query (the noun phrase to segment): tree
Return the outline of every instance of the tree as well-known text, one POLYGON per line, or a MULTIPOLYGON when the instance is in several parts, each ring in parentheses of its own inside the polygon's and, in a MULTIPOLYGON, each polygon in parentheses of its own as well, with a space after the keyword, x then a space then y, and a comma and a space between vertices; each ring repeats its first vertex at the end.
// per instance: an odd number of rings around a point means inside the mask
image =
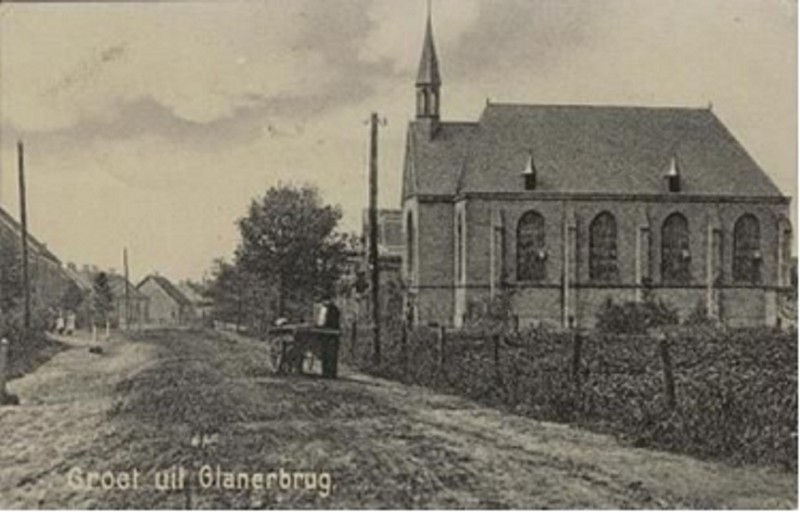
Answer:
POLYGON ((95 322, 99 321, 108 324, 109 316, 113 306, 113 296, 106 273, 100 272, 94 277, 93 284, 93 300, 92 304, 95 317, 95 322))
POLYGON ((290 185, 279 185, 268 190, 262 198, 252 201, 247 215, 237 222, 243 239, 237 252, 236 265, 244 274, 257 278, 259 300, 265 300, 267 295, 273 298, 272 304, 266 304, 278 315, 297 315, 308 309, 314 300, 333 294, 335 285, 342 271, 346 256, 346 237, 335 230, 342 215, 339 206, 324 205, 316 188, 306 186, 298 188, 290 185))

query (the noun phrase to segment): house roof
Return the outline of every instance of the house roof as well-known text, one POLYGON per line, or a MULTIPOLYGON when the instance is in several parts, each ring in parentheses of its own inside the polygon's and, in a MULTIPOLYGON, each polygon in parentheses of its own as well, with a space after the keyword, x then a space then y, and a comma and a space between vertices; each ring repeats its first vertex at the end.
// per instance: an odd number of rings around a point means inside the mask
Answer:
POLYGON ((137 289, 140 289, 148 280, 152 280, 157 284, 174 300, 179 304, 183 306, 191 306, 191 301, 168 279, 163 276, 155 274, 151 274, 146 277, 137 285, 137 289))
POLYGON ((83 291, 91 291, 93 288, 92 278, 85 272, 78 271, 77 269, 67 265, 64 269, 65 275, 73 282, 83 291))
POLYGON ((521 175, 532 156, 537 175, 537 190, 568 193, 643 194, 666 194, 665 177, 673 158, 681 171, 681 193, 714 196, 783 196, 772 181, 713 113, 710 109, 597 106, 575 106, 488 104, 478 123, 442 123, 431 139, 421 126, 412 121, 409 130, 404 197, 413 194, 455 194, 474 192, 519 192, 524 190, 521 175))
MULTIPOLYGON (((110 291, 115 299, 124 299, 125 295, 125 286, 126 280, 124 276, 116 273, 103 271, 95 267, 90 269, 86 268, 79 270, 68 265, 64 269, 65 273, 81 290, 91 292, 94 288, 94 280, 99 273, 104 272, 106 276, 110 291)), ((147 297, 136 289, 134 285, 128 281, 128 289, 129 295, 132 300, 147 300, 147 297)))
POLYGON ((177 283, 176 288, 193 304, 204 304, 212 302, 206 297, 197 289, 193 283, 188 282, 183 282, 177 283))
MULTIPOLYGON (((43 257, 50 260, 54 263, 61 265, 61 262, 57 256, 48 249, 46 245, 31 235, 29 230, 27 238, 29 249, 37 253, 43 257)), ((14 237, 21 237, 22 231, 21 224, 7 212, 4 208, 0 207, 0 225, 11 231, 14 237)))
POLYGON ((106 272, 109 286, 115 298, 125 298, 126 281, 128 284, 128 291, 131 299, 138 300, 147 299, 146 295, 137 290, 133 284, 126 280, 123 275, 106 272))

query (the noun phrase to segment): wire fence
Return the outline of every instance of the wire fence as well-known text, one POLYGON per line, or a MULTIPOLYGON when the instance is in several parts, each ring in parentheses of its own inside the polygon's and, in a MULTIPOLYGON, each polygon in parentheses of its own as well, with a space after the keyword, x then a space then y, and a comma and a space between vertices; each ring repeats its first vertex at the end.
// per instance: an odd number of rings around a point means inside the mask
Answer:
POLYGON ((771 464, 797 470, 797 334, 767 329, 722 330, 697 328, 675 330, 655 336, 607 335, 591 332, 533 330, 517 334, 389 325, 383 328, 380 363, 375 361, 370 326, 350 323, 341 347, 343 363, 381 377, 453 393, 539 419, 575 423, 624 434, 635 443, 739 462, 771 464))

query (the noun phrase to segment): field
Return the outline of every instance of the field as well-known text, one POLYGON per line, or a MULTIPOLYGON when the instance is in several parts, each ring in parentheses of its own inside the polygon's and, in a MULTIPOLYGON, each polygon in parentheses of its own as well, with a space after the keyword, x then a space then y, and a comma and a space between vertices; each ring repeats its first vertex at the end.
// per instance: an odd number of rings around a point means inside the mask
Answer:
POLYGON ((644 336, 629 336, 582 333, 579 340, 571 333, 534 330, 511 336, 495 336, 479 332, 447 332, 443 338, 438 329, 418 328, 403 335, 395 329, 384 336, 382 362, 376 366, 371 358, 372 350, 370 332, 349 333, 343 346, 344 360, 373 374, 458 394, 534 418, 575 424, 614 434, 636 446, 656 447, 739 464, 760 464, 797 472, 797 334, 764 329, 721 330, 699 328, 674 330, 663 342, 644 336), (667 386, 672 379, 673 400, 667 386))

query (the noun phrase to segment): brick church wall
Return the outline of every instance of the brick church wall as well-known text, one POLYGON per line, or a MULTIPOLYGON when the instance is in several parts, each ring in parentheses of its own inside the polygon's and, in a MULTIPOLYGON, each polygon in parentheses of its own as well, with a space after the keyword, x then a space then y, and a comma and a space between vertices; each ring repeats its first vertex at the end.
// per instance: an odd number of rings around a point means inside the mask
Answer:
POLYGON ((506 275, 506 289, 512 290, 514 308, 522 326, 541 323, 561 325, 563 321, 563 224, 565 214, 574 218, 575 245, 570 256, 573 286, 570 290, 570 313, 581 325, 593 326, 597 312, 609 297, 618 302, 637 300, 637 263, 643 267, 642 276, 651 279, 653 297, 663 300, 677 309, 682 319, 707 302, 707 283, 708 224, 710 217, 722 233, 722 284, 718 294, 722 320, 731 325, 774 323, 774 291, 778 285, 778 221, 789 213, 787 204, 746 201, 704 202, 695 201, 595 200, 588 199, 565 201, 561 199, 539 200, 497 199, 476 197, 455 203, 415 204, 406 208, 419 216, 418 251, 426 256, 417 259, 418 270, 417 293, 418 321, 460 325, 463 317, 477 304, 488 300, 491 287, 491 246, 493 210, 502 210, 505 247, 503 262, 506 275), (545 280, 534 283, 517 282, 517 224, 524 213, 533 209, 545 217, 547 259, 545 280), (664 220, 675 211, 683 214, 689 222, 691 282, 684 286, 663 284, 661 273, 661 230, 664 220), (596 283, 589 279, 589 226, 595 216, 604 211, 611 212, 617 223, 617 250, 618 280, 611 283, 596 283), (758 286, 732 282, 733 236, 735 222, 745 213, 751 213, 760 220, 761 282, 758 286), (455 282, 455 214, 464 215, 466 283, 455 282), (644 226, 649 226, 650 239, 649 250, 643 247, 639 260, 636 255, 637 231, 644 226))

